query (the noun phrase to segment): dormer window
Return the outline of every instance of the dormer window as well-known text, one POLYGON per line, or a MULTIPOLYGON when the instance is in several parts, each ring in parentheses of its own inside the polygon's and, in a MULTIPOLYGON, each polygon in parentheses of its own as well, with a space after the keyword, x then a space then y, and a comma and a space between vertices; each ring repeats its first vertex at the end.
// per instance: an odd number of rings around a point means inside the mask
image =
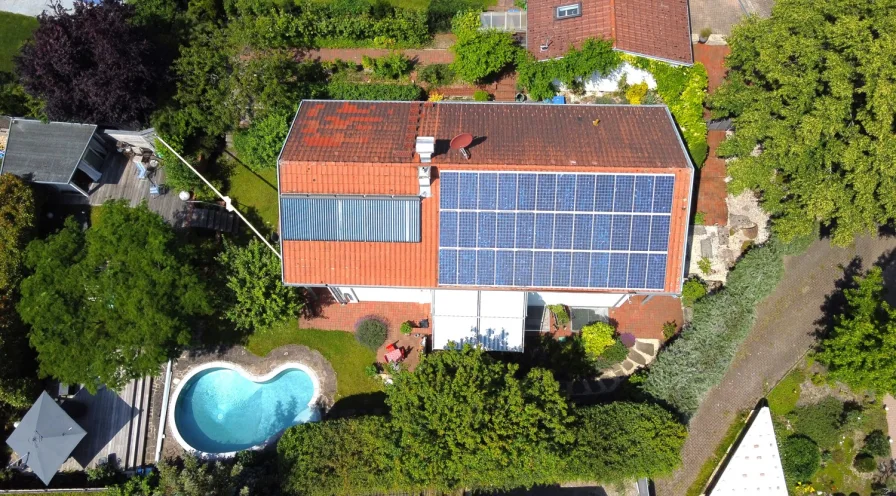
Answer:
POLYGON ((568 18, 581 16, 581 4, 577 3, 578 4, 573 4, 561 6, 556 8, 556 19, 564 19, 568 18))

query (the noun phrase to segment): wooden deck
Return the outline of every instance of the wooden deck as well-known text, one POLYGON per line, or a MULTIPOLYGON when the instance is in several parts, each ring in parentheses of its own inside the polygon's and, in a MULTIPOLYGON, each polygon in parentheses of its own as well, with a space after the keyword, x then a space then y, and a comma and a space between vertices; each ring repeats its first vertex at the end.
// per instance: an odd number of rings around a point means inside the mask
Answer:
POLYGON ((76 394, 73 400, 84 405, 84 414, 74 420, 88 433, 59 470, 80 470, 96 466, 97 462, 105 461, 111 455, 122 469, 130 469, 147 463, 146 446, 148 425, 159 420, 152 418, 149 406, 153 379, 146 377, 131 382, 119 393, 103 388, 93 396, 83 389, 76 394))
POLYGON ((66 203, 88 203, 93 206, 101 205, 110 199, 123 199, 128 200, 131 206, 136 206, 145 201, 151 210, 161 215, 164 219, 175 227, 184 227, 187 217, 188 204, 178 198, 178 192, 169 190, 154 198, 150 194, 150 188, 152 184, 165 185, 164 170, 157 171, 153 177, 148 179, 138 179, 137 174, 137 169, 134 163, 126 156, 113 150, 107 159, 99 182, 91 185, 88 192, 89 198, 78 195, 66 195, 66 203))

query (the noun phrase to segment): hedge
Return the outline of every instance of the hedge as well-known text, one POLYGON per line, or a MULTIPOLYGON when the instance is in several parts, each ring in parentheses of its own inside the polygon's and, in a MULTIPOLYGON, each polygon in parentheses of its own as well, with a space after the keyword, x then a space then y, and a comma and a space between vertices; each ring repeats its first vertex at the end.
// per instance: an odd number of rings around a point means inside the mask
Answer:
POLYGON ((354 83, 343 81, 336 81, 327 84, 327 93, 331 99, 344 100, 369 100, 392 101, 412 101, 425 99, 425 93, 422 88, 414 84, 354 83))
POLYGON ((571 47, 562 58, 558 59, 538 62, 534 57, 527 53, 521 54, 517 64, 518 77, 517 82, 519 86, 526 89, 531 99, 538 101, 554 96, 556 92, 552 81, 558 80, 568 87, 576 85, 583 78, 587 78, 596 72, 604 76, 609 74, 620 66, 622 60, 619 54, 613 50, 611 41, 599 39, 587 39, 580 50, 571 47))
POLYGON ((732 361, 739 346, 749 332, 756 317, 756 305, 774 290, 784 273, 783 256, 802 252, 815 237, 809 237, 786 244, 774 239, 761 246, 750 249, 729 274, 727 284, 724 288, 695 302, 692 321, 668 348, 657 357, 642 386, 643 391, 673 407, 686 417, 693 415, 710 389, 720 383, 732 361))

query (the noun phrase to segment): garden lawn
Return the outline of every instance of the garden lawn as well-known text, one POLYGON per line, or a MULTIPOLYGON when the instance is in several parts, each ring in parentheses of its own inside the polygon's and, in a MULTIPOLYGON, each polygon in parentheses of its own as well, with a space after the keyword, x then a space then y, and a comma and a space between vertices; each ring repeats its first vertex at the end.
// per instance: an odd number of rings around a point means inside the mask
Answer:
POLYGON ((800 397, 801 391, 801 385, 805 378, 804 370, 799 366, 791 372, 783 379, 768 393, 767 398, 768 404, 772 413, 776 415, 785 415, 794 409, 800 397))
POLYGON ((249 337, 247 348, 256 355, 263 356, 279 346, 290 344, 303 345, 320 352, 332 364, 337 376, 337 400, 351 396, 378 393, 382 391, 381 383, 377 379, 369 377, 364 369, 376 361, 375 353, 359 344, 352 333, 347 332, 298 328, 294 320, 275 327, 269 331, 256 333, 249 337))
POLYGON ((276 168, 267 169, 257 173, 240 163, 234 160, 234 169, 228 180, 229 186, 227 193, 234 201, 240 209, 251 221, 260 220, 267 227, 262 231, 269 232, 278 230, 277 172, 276 168))
POLYGON ((32 33, 38 26, 37 18, 23 15, 5 12, 0 12, 0 53, 0 72, 12 72, 13 68, 13 57, 17 54, 22 43, 31 37, 32 33))

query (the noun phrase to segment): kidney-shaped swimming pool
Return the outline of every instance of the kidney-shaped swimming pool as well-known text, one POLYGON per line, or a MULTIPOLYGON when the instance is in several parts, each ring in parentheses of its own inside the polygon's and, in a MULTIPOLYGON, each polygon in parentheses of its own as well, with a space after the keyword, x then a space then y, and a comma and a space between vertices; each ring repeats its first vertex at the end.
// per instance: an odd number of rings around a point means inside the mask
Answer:
POLYGON ((173 415, 175 433, 185 448, 209 454, 228 454, 262 445, 273 436, 290 426, 318 419, 318 413, 314 405, 318 389, 316 377, 305 366, 294 365, 283 365, 260 381, 231 366, 207 366, 190 373, 176 393, 173 415))

